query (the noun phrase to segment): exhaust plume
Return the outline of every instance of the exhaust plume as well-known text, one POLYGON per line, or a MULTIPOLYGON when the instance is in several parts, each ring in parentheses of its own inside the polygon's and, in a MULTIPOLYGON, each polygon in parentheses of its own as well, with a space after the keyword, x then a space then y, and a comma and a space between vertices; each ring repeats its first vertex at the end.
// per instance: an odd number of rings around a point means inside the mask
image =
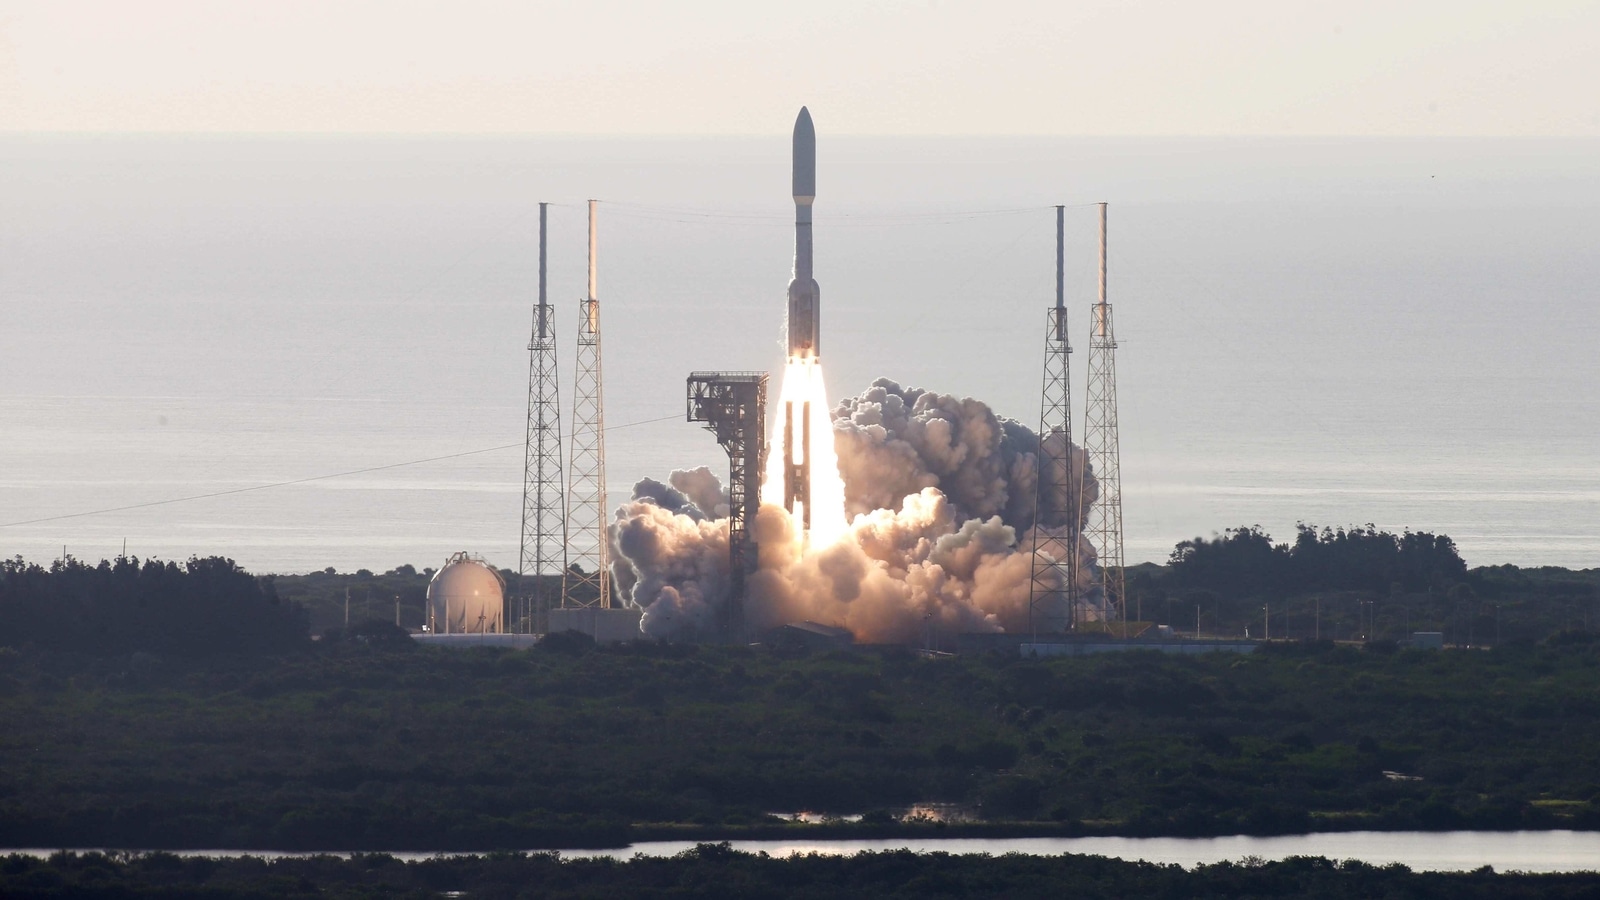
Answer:
MULTIPOLYGON (((1092 473, 1085 471, 1081 492, 1038 515, 1035 498, 1038 475, 1038 436, 1024 424, 998 415, 982 401, 902 386, 880 378, 859 395, 842 400, 832 411, 832 427, 849 525, 835 541, 807 543, 798 539, 797 524, 781 505, 764 503, 749 530, 759 546, 759 569, 750 578, 744 616, 755 633, 789 622, 809 620, 848 628, 863 642, 919 642, 928 628, 941 633, 1018 631, 1027 627, 1035 519, 1057 538, 1044 544, 1053 554, 1067 552, 1062 536, 1080 528, 1097 489, 1092 473)), ((672 472, 667 485, 649 478, 639 482, 612 524, 613 582, 619 597, 645 610, 641 628, 652 637, 681 638, 711 634, 728 593, 727 495, 709 468, 672 472)), ((1077 550, 1084 583, 1094 555, 1081 538, 1077 550)), ((1070 459, 1081 466, 1084 453, 1073 445, 1070 459)))

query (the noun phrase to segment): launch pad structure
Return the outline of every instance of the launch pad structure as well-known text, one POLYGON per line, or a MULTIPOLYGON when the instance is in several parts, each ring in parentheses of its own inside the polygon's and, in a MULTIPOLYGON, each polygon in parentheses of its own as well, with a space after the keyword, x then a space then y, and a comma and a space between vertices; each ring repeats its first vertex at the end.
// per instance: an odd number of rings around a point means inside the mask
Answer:
POLYGON ((561 441, 562 437, 554 314, 547 297, 547 202, 539 202, 539 257, 538 302, 535 307, 532 334, 528 347, 530 358, 521 534, 518 577, 508 624, 514 633, 531 634, 545 630, 545 617, 552 604, 560 602, 559 590, 566 567, 567 531, 561 441))
POLYGON ((1030 632, 1077 631, 1094 622, 1127 636, 1118 421, 1115 367, 1116 342, 1107 294, 1107 203, 1098 203, 1098 298, 1091 308, 1090 337, 1081 461, 1073 461, 1071 417, 1070 355, 1064 292, 1064 206, 1056 206, 1056 303, 1047 320, 1038 461, 1029 620, 1030 632), (1091 471, 1099 485, 1095 502, 1086 502, 1084 485, 1091 471), (1085 568, 1079 561, 1080 543, 1088 542, 1096 560, 1085 568), (1067 616, 1052 621, 1047 612, 1064 604, 1067 616))
POLYGON ((1077 507, 1082 471, 1072 464, 1070 366, 1072 350, 1069 339, 1064 282, 1064 206, 1057 205, 1056 210, 1056 299, 1047 316, 1037 464, 1037 477, 1029 604, 1029 629, 1036 638, 1040 630, 1059 633, 1075 626, 1078 615, 1076 590, 1080 515, 1077 507), (1066 617, 1048 615, 1049 610, 1065 608, 1066 617))
MULTIPOLYGON (((573 629, 614 640, 636 633, 641 610, 624 599, 625 608, 613 608, 606 482, 600 311, 597 289, 597 201, 588 201, 588 291, 580 301, 569 443, 564 461, 554 316, 546 294, 546 203, 539 203, 539 287, 531 341, 518 587, 506 608, 508 630, 530 634, 573 629)), ((1087 631, 1127 637, 1114 332, 1107 294, 1106 204, 1099 203, 1098 298, 1091 308, 1089 359, 1081 447, 1073 445, 1071 357, 1064 279, 1064 206, 1056 206, 1056 296, 1046 318, 1028 619, 1035 644, 1041 634, 1087 631), (1092 471, 1098 484, 1096 501, 1088 501, 1084 487, 1092 471)), ((820 292, 813 269, 812 210, 816 196, 816 135, 808 110, 802 107, 794 127, 792 195, 796 206, 794 274, 789 286, 786 329, 788 358, 779 438, 767 440, 768 372, 695 371, 687 378, 686 420, 706 426, 729 456, 728 599, 718 624, 726 639, 745 639, 746 590, 761 561, 751 533, 760 505, 764 480, 781 478, 781 498, 804 541, 812 526, 812 398, 825 396, 820 389, 820 292), (782 465, 766 471, 770 451, 782 453, 782 465)))
POLYGON ((562 608, 589 608, 610 609, 609 547, 606 487, 600 309, 597 293, 597 239, 596 200, 589 200, 588 289, 580 304, 569 472, 567 496, 567 556, 563 571, 562 608))
POLYGON ((704 423, 728 454, 730 463, 729 492, 729 600, 724 613, 723 632, 732 637, 744 637, 743 606, 748 577, 759 565, 759 547, 749 537, 748 529, 759 509, 762 479, 768 447, 764 436, 768 379, 767 372, 694 372, 687 379, 687 421, 704 423))
POLYGON ((1098 500, 1081 514, 1086 517, 1085 533, 1096 550, 1098 566, 1093 567, 1086 596, 1099 595, 1099 605, 1107 622, 1120 618, 1125 633, 1127 622, 1124 567, 1124 543, 1120 480, 1120 457, 1115 358, 1116 342, 1112 319, 1112 307, 1107 298, 1107 204, 1098 204, 1099 230, 1098 302, 1092 308, 1085 410, 1084 447, 1087 463, 1092 466, 1098 480, 1098 500))

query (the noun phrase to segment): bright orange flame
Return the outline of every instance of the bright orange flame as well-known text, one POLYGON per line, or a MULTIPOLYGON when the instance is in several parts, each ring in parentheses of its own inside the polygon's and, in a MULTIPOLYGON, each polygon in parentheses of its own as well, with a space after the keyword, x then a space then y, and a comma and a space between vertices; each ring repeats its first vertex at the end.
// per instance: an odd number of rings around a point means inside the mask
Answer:
POLYGON ((784 501, 784 431, 787 419, 784 412, 784 403, 793 402, 797 416, 795 442, 797 461, 803 458, 804 449, 801 443, 802 423, 797 420, 804 403, 810 402, 811 465, 810 470, 811 500, 809 542, 811 546, 825 546, 836 542, 846 531, 843 481, 839 474, 830 413, 820 362, 813 358, 791 358, 786 367, 780 396, 776 408, 762 498, 762 502, 782 506, 784 501))

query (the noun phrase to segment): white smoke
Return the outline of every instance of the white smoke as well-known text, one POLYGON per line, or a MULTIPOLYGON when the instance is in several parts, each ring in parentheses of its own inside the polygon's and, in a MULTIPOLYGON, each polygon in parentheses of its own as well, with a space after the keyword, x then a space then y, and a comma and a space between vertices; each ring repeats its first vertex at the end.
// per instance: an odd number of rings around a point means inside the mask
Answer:
MULTIPOLYGON (((1098 490, 1091 474, 1084 479, 1081 498, 1047 492, 1045 514, 1037 517, 1038 437, 1024 424, 998 416, 982 401, 908 388, 881 378, 860 395, 843 400, 833 412, 834 436, 851 524, 843 538, 827 547, 802 547, 786 509, 764 504, 749 530, 758 547, 759 567, 748 582, 745 619, 755 631, 806 619, 850 629, 860 641, 917 642, 928 628, 940 633, 1016 631, 1028 626, 1035 518, 1043 518, 1045 551, 1059 557, 1069 520, 1082 521, 1098 490)), ((618 596, 644 609, 643 631, 659 638, 712 633, 729 594, 726 491, 707 467, 672 473, 669 486, 651 479, 641 481, 613 524, 613 582, 618 596)), ((1079 543, 1081 570, 1093 562, 1086 540, 1079 543)), ((1063 435, 1051 434, 1057 459, 1063 435)), ((1082 450, 1071 446, 1072 459, 1082 462, 1082 450)), ((1065 610, 1042 611, 1059 618, 1065 610)), ((1059 469, 1053 483, 1065 483, 1059 469)))

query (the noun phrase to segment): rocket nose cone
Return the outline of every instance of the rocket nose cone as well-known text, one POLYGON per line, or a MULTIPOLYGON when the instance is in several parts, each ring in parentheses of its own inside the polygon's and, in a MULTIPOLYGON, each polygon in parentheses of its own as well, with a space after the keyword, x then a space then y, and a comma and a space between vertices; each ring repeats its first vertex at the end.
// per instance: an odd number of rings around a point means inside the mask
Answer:
POLYGON ((815 165, 816 143, 815 132, 811 117, 807 108, 803 106, 796 120, 793 132, 793 196, 798 197, 815 197, 815 165))

